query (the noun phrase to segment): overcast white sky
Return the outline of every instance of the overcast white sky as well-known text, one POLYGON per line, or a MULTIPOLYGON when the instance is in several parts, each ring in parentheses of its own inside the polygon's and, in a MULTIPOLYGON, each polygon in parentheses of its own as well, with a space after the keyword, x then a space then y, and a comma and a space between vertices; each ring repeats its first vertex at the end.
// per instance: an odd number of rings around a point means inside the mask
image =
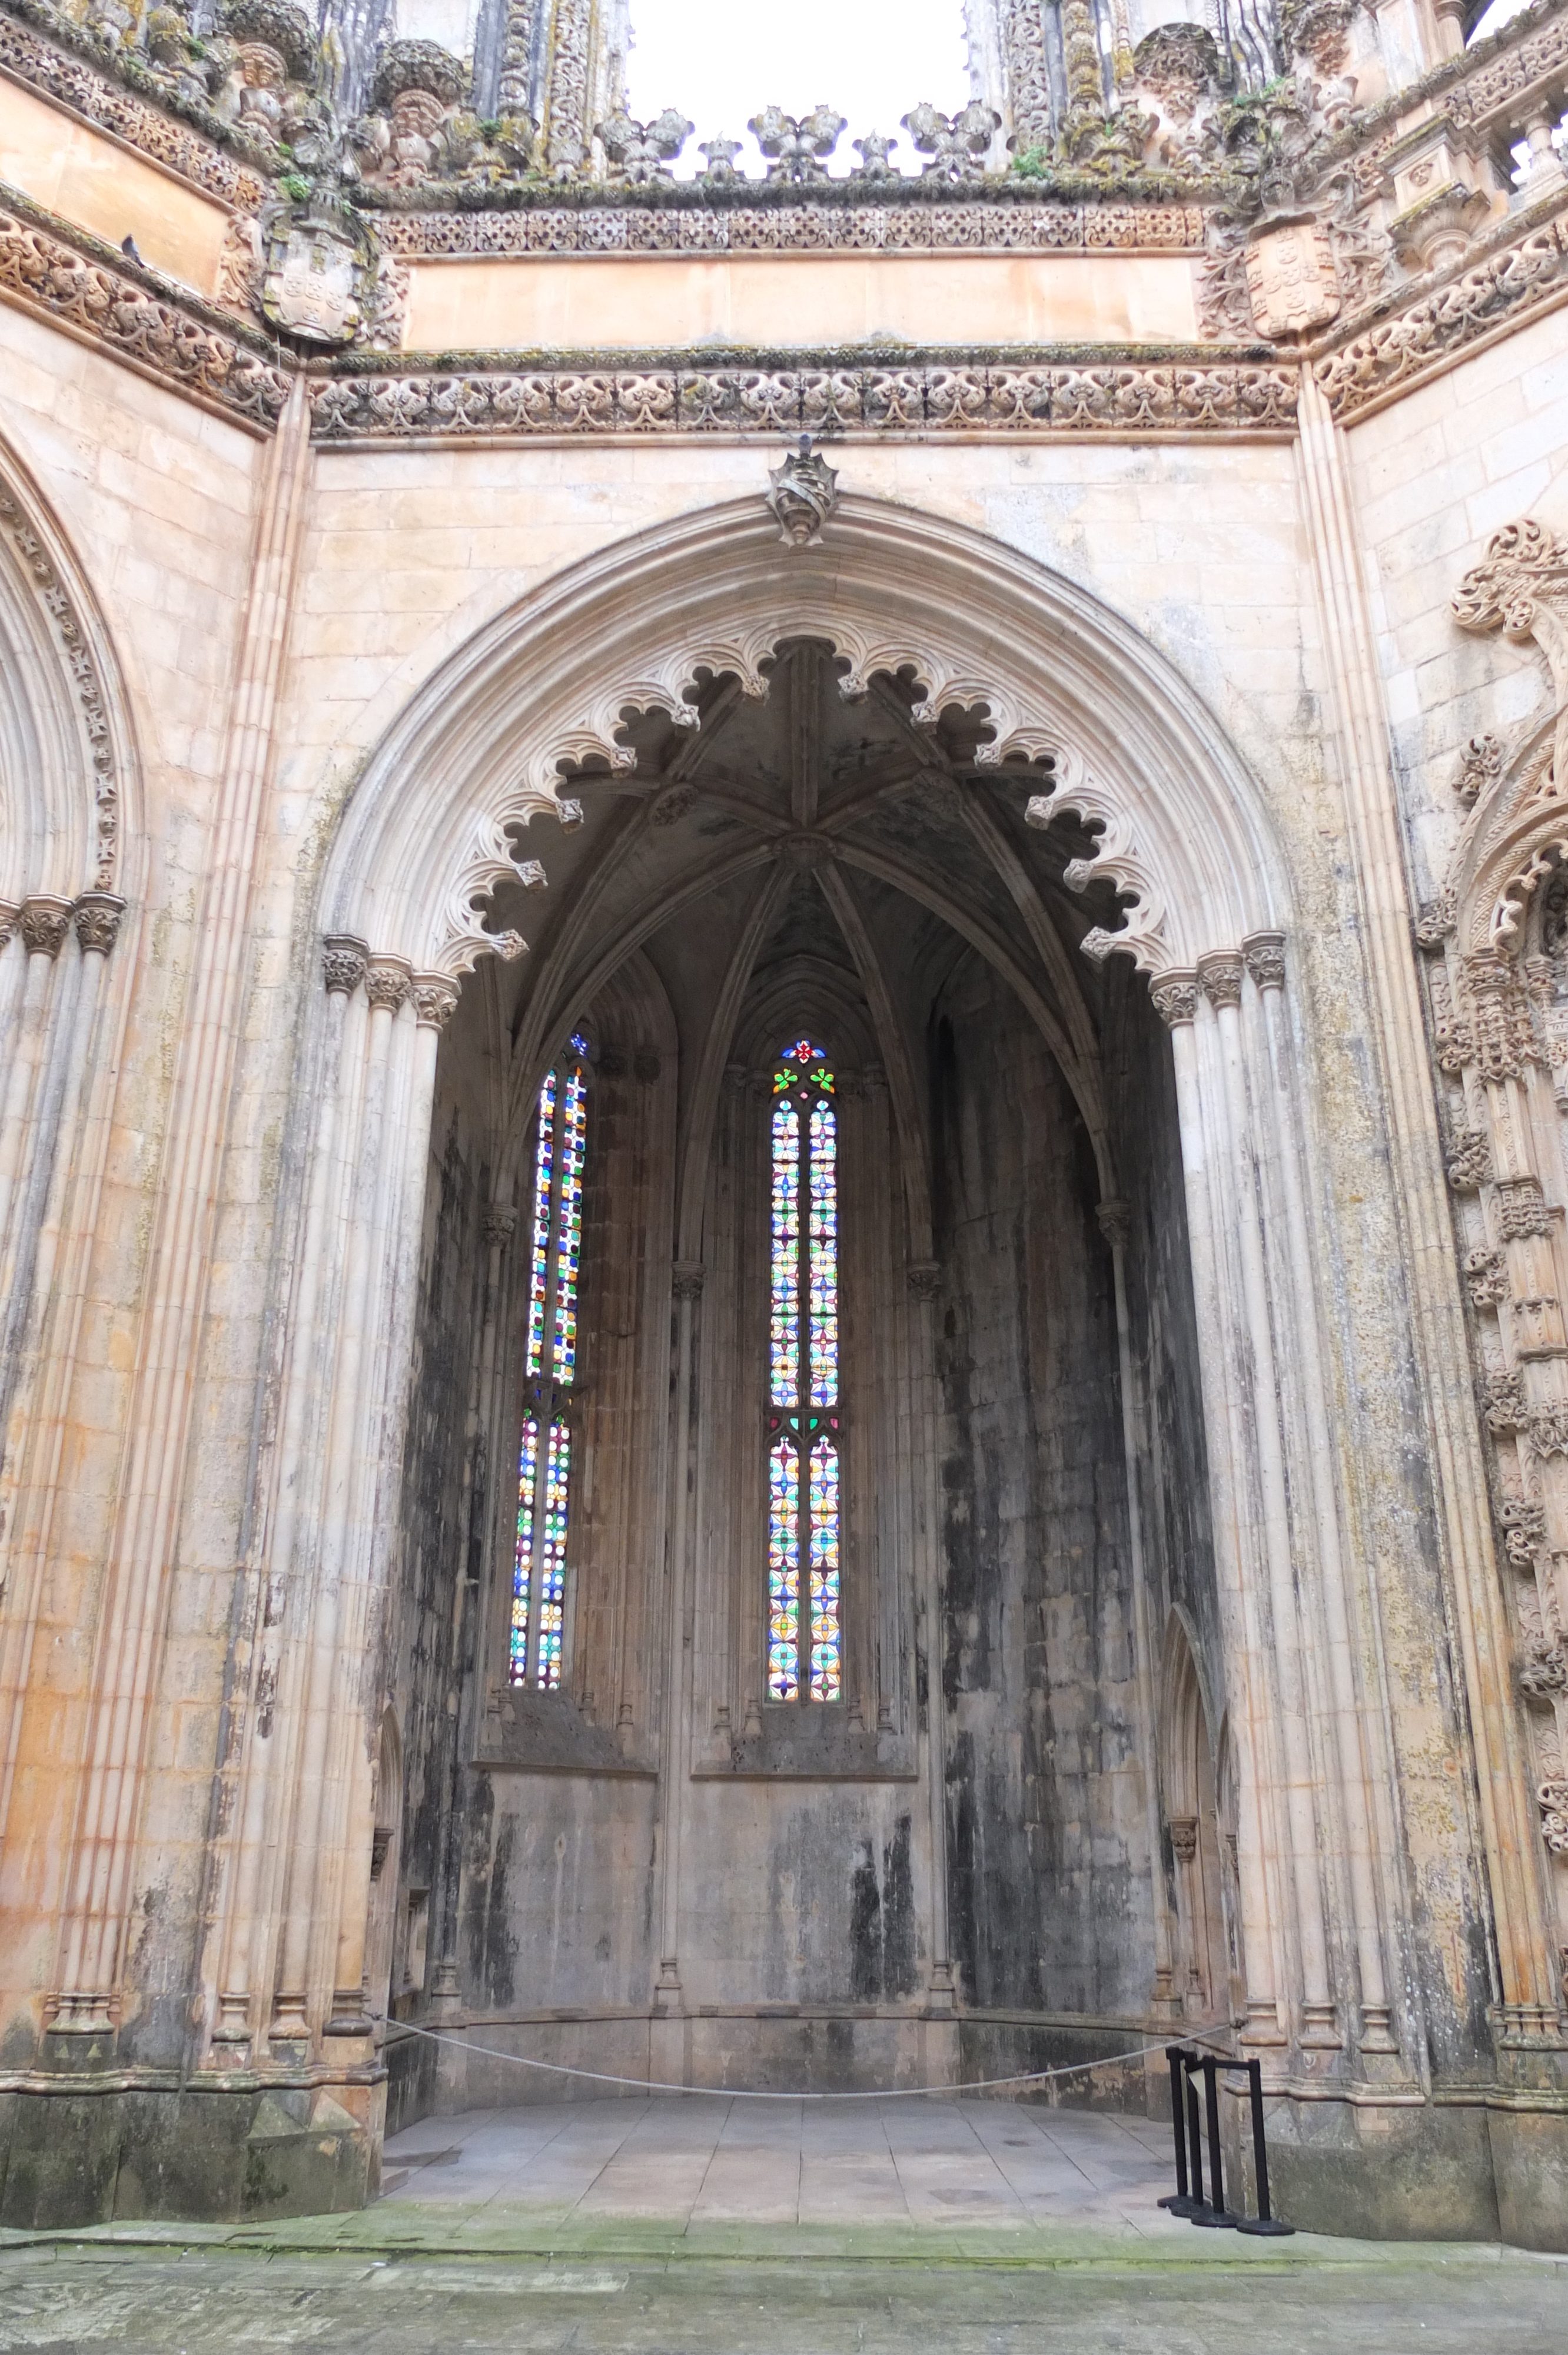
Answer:
POLYGON ((832 39, 822 37, 828 13, 765 7, 758 0, 632 0, 633 41, 629 71, 629 112, 645 121, 673 104, 698 126, 679 169, 683 173, 703 169, 695 141, 725 134, 747 143, 741 167, 759 177, 763 167, 745 123, 770 101, 797 117, 825 101, 849 121, 833 164, 841 174, 855 162, 852 140, 871 130, 900 137, 895 157, 907 171, 916 160, 898 125, 900 117, 923 99, 948 113, 967 104, 969 94, 960 0, 836 0, 832 39))

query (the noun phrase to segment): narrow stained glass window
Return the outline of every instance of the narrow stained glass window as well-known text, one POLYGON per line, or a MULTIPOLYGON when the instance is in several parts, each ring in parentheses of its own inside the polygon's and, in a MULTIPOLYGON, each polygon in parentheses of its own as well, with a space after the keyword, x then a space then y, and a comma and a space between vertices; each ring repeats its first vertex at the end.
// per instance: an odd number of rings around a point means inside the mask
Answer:
POLYGON ((769 1489, 768 1691, 775 1700, 837 1700, 842 1686, 837 1126, 833 1075, 820 1047, 801 1037, 785 1048, 775 1072, 771 1119, 769 1489))
POLYGON ((587 1114, 586 1041, 573 1035, 569 1061, 546 1075, 538 1099, 533 1214, 530 1232, 525 1361, 527 1404, 520 1439, 518 1501, 509 1650, 510 1681, 549 1689, 559 1687, 563 1665, 572 1443, 569 1395, 575 1376, 587 1114))

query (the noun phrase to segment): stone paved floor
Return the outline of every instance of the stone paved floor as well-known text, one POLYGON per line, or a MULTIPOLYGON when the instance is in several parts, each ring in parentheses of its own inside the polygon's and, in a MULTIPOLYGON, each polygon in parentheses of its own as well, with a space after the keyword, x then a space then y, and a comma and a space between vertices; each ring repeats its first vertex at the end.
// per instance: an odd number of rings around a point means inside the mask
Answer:
POLYGON ((0 2233, 0 2349, 206 2355, 237 2347, 309 2347, 337 2355, 1562 2355, 1568 2339, 1568 2262, 1480 2244, 1387 2244, 1315 2237, 1247 2241, 1173 2222, 1152 2204, 1165 2186, 1163 2132, 1142 2121, 993 2103, 758 2105, 709 2098, 567 2105, 424 2121, 388 2146, 387 2195, 359 2214, 241 2226, 121 2224, 73 2234, 0 2233))

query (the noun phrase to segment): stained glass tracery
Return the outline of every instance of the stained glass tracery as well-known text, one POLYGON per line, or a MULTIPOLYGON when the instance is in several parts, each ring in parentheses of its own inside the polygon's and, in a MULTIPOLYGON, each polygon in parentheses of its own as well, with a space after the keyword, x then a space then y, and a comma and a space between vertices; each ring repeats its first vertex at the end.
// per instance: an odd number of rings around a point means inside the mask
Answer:
POLYGON ((784 1049, 775 1071, 770 1131, 770 1354, 768 1690, 773 1700, 836 1700, 842 1687, 837 1127, 833 1076, 821 1049, 801 1037, 784 1049))
POLYGON ((525 1364, 528 1401, 520 1440, 517 1514, 509 1646, 510 1681, 554 1689, 562 1675, 572 1444, 568 1396, 575 1378, 587 1116, 586 1040, 575 1034, 570 1042, 572 1060, 546 1074, 538 1099, 527 1298, 525 1364))

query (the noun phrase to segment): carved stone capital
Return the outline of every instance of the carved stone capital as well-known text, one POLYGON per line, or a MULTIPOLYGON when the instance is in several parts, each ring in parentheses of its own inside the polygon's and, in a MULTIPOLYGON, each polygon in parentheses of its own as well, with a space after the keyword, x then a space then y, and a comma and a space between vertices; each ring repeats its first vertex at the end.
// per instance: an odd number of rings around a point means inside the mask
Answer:
POLYGON ((1205 996, 1216 1009, 1239 1007, 1245 966, 1241 954, 1236 952, 1216 952, 1201 958, 1198 968, 1198 981, 1205 996))
POLYGON ((928 1303, 938 1297, 942 1275, 941 1263, 936 1261, 909 1263, 906 1268, 906 1279, 911 1293, 919 1300, 928 1303))
POLYGON ((20 917, 20 909, 13 903, 0 902, 0 951, 7 946, 16 931, 20 917))
POLYGON ((1151 984, 1150 996, 1156 1011, 1170 1029, 1195 1021, 1199 993, 1198 980, 1195 974, 1183 972, 1165 975, 1151 984))
POLYGON ((1096 1209, 1097 1220, 1105 1239, 1113 1248, 1125 1247, 1129 1239, 1131 1227, 1131 1205, 1126 1199, 1115 1198, 1099 1201, 1096 1209))
POLYGON ((445 975, 421 973, 413 977, 411 987, 418 1026, 440 1031, 444 1029, 458 1004, 461 992, 457 983, 445 975))
POLYGON ((1250 935, 1243 942, 1243 954, 1247 971, 1258 989, 1283 989, 1286 976, 1285 954, 1286 936, 1282 932, 1264 931, 1250 935))
POLYGON ((47 896, 38 896, 26 900, 20 911, 19 927, 28 955, 44 955, 52 960, 58 954, 70 923, 72 902, 47 896))
POLYGON ((672 1268, 672 1295, 678 1301, 694 1302, 701 1298, 705 1276, 705 1266, 700 1263, 674 1262, 672 1268))
POLYGON ((1169 1827, 1174 1855, 1180 1863, 1190 1864, 1195 1860, 1197 1847, 1198 1825, 1195 1816, 1170 1818, 1169 1827))
POLYGON ((323 977, 325 989, 330 994, 351 995, 364 980, 368 964, 368 952, 364 943, 353 938, 339 936, 326 939, 323 944, 323 977))
POLYGON ((412 987, 412 976, 408 967, 400 958, 371 957, 366 974, 366 993, 373 1011, 386 1011, 395 1016, 407 1001, 412 987))
POLYGON ((107 957, 115 944, 125 901, 114 894, 94 891, 82 896, 76 904, 74 919, 79 943, 83 954, 93 954, 107 957))
POLYGON ((1552 1220, 1538 1180, 1531 1177, 1499 1181, 1494 1199, 1499 1233, 1506 1242, 1548 1233, 1552 1220))
POLYGON ((515 1205, 492 1205, 485 1210, 483 1218, 483 1233, 486 1245, 503 1249, 510 1241, 515 1231, 519 1214, 515 1205))

